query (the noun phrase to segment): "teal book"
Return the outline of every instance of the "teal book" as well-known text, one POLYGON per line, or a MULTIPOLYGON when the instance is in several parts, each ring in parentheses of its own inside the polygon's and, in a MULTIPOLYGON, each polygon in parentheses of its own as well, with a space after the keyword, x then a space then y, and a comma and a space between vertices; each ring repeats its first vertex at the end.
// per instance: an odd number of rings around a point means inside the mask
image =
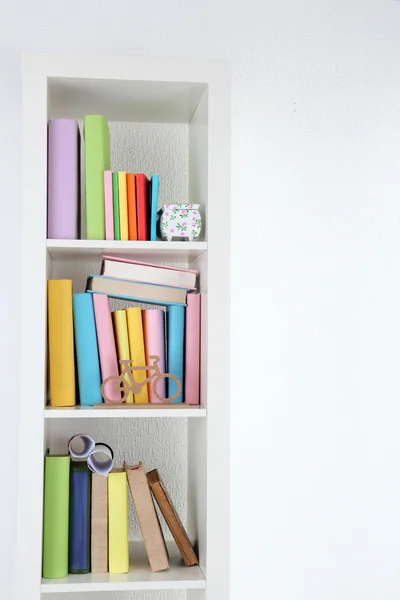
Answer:
POLYGON ((77 294, 73 294, 73 315, 74 327, 75 349, 78 378, 79 396, 81 405, 91 406, 102 403, 100 366, 96 330, 93 299, 91 294, 81 293, 77 294))
POLYGON ((86 215, 86 237, 90 240, 105 240, 105 235, 104 184, 104 170, 110 170, 110 139, 108 123, 104 116, 98 115, 85 115, 84 120, 85 164, 86 215))
MULTIPOLYGON (((185 306, 171 305, 167 307, 167 361, 168 367, 167 371, 178 379, 181 385, 181 389, 180 393, 173 403, 178 403, 183 402, 183 388, 184 384, 183 380, 184 366, 184 340, 185 318, 185 306)), ((167 397, 170 398, 177 392, 177 384, 172 378, 168 378, 168 392, 167 397)))
POLYGON ((112 175, 113 200, 114 224, 114 240, 121 240, 120 231, 119 203, 119 191, 118 172, 113 172, 112 175))
POLYGON ((149 188, 150 192, 149 211, 149 227, 150 231, 149 240, 152 241, 157 241, 157 210, 159 190, 159 176, 154 174, 151 178, 149 188))

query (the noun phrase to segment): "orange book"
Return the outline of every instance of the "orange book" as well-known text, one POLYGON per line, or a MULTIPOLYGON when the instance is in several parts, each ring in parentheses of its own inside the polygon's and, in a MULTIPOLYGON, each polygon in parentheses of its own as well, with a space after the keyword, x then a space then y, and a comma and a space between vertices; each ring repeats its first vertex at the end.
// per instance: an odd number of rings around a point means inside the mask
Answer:
POLYGON ((127 183, 128 216, 129 240, 137 240, 137 225, 136 202, 135 175, 134 173, 127 173, 126 177, 127 183))

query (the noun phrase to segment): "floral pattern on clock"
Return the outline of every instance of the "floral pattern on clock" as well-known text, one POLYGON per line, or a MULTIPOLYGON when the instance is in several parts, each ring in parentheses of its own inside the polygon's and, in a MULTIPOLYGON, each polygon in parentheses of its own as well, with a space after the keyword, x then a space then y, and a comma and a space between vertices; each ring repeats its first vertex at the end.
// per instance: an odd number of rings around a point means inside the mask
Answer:
POLYGON ((159 236, 163 239, 170 241, 174 238, 193 240, 199 237, 202 226, 202 220, 199 211, 200 204, 165 204, 158 212, 159 224, 159 236))

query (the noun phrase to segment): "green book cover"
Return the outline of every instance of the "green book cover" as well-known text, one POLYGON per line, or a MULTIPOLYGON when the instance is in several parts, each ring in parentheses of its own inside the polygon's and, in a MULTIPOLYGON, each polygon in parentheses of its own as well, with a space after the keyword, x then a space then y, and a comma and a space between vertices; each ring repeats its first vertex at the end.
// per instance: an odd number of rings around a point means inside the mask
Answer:
POLYGON ((43 554, 43 578, 62 578, 68 576, 68 549, 69 527, 69 496, 70 474, 70 456, 45 456, 44 488, 43 554))
POLYGON ((113 202, 114 224, 114 240, 121 240, 120 231, 119 205, 119 191, 118 172, 112 173, 113 197, 113 202))
POLYGON ((84 120, 85 166, 86 213, 86 237, 90 240, 105 240, 105 235, 104 186, 104 170, 110 170, 110 139, 108 123, 104 116, 98 115, 85 115, 84 120))

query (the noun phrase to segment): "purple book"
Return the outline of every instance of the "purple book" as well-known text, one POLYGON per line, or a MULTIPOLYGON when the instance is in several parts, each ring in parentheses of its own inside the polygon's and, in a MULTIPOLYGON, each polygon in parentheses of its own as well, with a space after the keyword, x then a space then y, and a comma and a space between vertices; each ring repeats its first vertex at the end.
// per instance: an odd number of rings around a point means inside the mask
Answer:
POLYGON ((55 119, 48 122, 48 204, 47 237, 51 239, 79 239, 79 207, 80 185, 80 135, 77 121, 66 119, 55 119))

